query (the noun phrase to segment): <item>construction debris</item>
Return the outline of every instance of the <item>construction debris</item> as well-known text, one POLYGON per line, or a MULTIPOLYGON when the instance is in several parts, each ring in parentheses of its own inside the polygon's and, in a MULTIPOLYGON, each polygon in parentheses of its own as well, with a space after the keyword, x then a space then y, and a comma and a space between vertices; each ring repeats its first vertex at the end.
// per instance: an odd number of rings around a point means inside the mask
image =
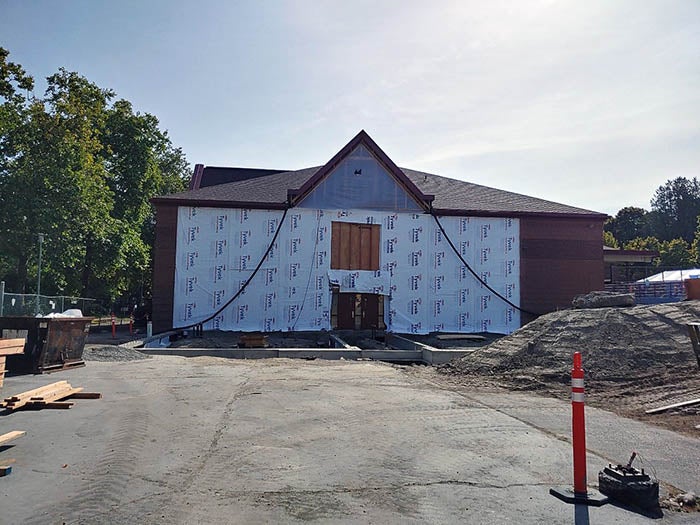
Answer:
POLYGON ((631 465, 637 455, 634 451, 627 465, 609 465, 599 472, 598 479, 600 492, 619 502, 641 509, 646 516, 657 518, 663 516, 659 503, 659 482, 647 474, 643 469, 639 470, 631 465))
POLYGON ((700 398, 696 399, 690 400, 676 403, 644 411, 647 414, 654 414, 664 412, 672 409, 695 405, 696 404, 700 404, 700 398))
POLYGON ((261 333, 255 332, 251 333, 242 334, 239 341, 239 347, 246 348, 265 348, 269 346, 267 336, 261 333))
POLYGON ((572 300, 572 305, 574 309, 591 308, 620 307, 635 306, 635 298, 633 294, 628 294, 600 291, 595 291, 587 294, 577 296, 572 300))
POLYGON ((98 399, 102 397, 101 393, 93 392, 84 392, 82 387, 76 388, 72 387, 67 381, 59 381, 42 387, 27 391, 5 399, 0 405, 10 411, 16 410, 24 407, 28 408, 39 409, 45 408, 64 409, 70 408, 74 403, 62 400, 73 399, 98 399))
POLYGON ((469 334, 439 334, 435 337, 439 340, 446 341, 457 340, 480 341, 486 341, 486 337, 481 335, 469 334))

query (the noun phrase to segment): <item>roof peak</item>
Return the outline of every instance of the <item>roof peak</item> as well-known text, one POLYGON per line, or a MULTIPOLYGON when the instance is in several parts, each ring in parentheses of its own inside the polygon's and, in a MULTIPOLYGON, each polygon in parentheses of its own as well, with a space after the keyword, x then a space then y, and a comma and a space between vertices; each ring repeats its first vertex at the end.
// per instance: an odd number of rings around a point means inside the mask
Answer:
POLYGON ((426 211, 430 209, 434 196, 424 194, 404 172, 390 158, 377 144, 363 128, 355 136, 308 180, 299 189, 289 189, 287 198, 290 205, 296 205, 308 195, 325 179, 329 176, 340 163, 344 160, 358 147, 362 145, 368 149, 370 153, 375 159, 400 186, 426 211))

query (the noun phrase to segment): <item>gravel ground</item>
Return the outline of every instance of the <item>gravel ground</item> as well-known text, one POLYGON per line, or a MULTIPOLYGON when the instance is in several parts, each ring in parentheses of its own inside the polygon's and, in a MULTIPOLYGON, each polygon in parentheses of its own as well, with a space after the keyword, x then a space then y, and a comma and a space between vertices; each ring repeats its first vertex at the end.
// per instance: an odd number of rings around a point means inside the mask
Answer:
POLYGON ((142 353, 137 350, 113 345, 86 345, 83 354, 83 360, 88 361, 117 362, 139 360, 153 357, 142 353))

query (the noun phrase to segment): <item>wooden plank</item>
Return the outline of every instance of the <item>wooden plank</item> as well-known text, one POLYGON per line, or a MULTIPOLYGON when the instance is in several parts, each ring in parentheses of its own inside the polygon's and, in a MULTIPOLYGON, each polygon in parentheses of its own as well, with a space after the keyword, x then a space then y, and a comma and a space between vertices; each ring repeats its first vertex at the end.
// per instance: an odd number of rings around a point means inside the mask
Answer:
POLYGON ((371 237, 370 258, 370 270, 380 270, 380 241, 381 231, 379 225, 372 225, 371 231, 372 233, 371 237))
POLYGON ((25 435, 27 431, 12 431, 1 435, 0 436, 0 445, 1 445, 15 439, 25 435))
POLYGON ((340 269, 350 269, 351 259, 351 228, 349 223, 341 223, 341 252, 340 269))
POLYGON ((64 385, 70 386, 67 381, 59 381, 48 385, 27 391, 5 399, 4 406, 10 410, 15 410, 23 406, 30 401, 31 397, 39 397, 46 393, 56 389, 64 385))
POLYGON ((0 339, 0 355, 7 355, 20 354, 24 352, 25 340, 17 338, 18 339, 0 339))
POLYGON ((70 409, 75 403, 68 401, 54 401, 52 402, 42 402, 32 403, 29 405, 31 408, 44 409, 70 409))
POLYGON ((336 222, 331 222, 331 269, 340 269, 340 246, 341 248, 340 237, 341 233, 340 228, 340 223, 336 222))
POLYGON ((361 252, 361 238, 360 225, 354 224, 349 224, 350 228, 350 270, 358 270, 361 266, 360 258, 361 252))
POLYGON ((20 400, 25 398, 29 398, 35 396, 41 395, 41 393, 55 388, 59 385, 64 384, 68 384, 66 380, 53 383, 34 389, 23 392, 10 397, 5 400, 20 400))
POLYGON ((65 399, 101 399, 103 395, 99 392, 77 392, 70 395, 65 399))
POLYGON ((356 270, 378 270, 380 265, 380 240, 381 230, 380 225, 375 225, 341 222, 332 222, 331 235, 331 269, 356 270))
POLYGON ((372 231, 370 225, 359 225, 360 245, 360 259, 359 270, 371 270, 371 241, 372 231))
POLYGON ((30 397, 30 401, 43 400, 47 400, 63 393, 68 392, 72 389, 71 385, 62 385, 56 388, 44 391, 38 395, 30 397))
POLYGON ((700 398, 690 400, 677 403, 652 409, 645 411, 646 414, 654 414, 666 411, 671 409, 694 405, 696 404, 700 404, 700 398))
POLYGON ((470 334, 440 334, 435 337, 439 340, 462 340, 481 341, 485 341, 486 337, 480 335, 470 334))
POLYGON ((38 401, 45 402, 57 401, 71 396, 72 395, 82 392, 85 389, 81 387, 77 388, 72 388, 69 384, 69 388, 60 389, 52 391, 46 393, 40 397, 34 397, 30 398, 30 402, 38 401))

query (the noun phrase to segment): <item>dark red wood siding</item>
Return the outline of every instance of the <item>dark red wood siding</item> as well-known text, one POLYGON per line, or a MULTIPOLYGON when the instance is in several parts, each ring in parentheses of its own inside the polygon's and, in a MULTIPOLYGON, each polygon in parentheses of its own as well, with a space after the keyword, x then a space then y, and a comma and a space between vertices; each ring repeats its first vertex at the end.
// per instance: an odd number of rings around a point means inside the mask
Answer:
MULTIPOLYGON (((573 296, 595 290, 602 290, 604 286, 604 270, 602 240, 603 221, 593 218, 571 219, 524 217, 520 221, 521 257, 521 304, 522 308, 539 314, 570 307, 573 296)), ((527 315, 523 315, 523 323, 531 320, 527 315)))
POLYGON ((152 317, 154 333, 165 331, 172 328, 173 320, 173 307, 174 289, 178 207, 171 205, 156 205, 156 236, 153 254, 154 260, 154 265, 152 299, 152 317))

